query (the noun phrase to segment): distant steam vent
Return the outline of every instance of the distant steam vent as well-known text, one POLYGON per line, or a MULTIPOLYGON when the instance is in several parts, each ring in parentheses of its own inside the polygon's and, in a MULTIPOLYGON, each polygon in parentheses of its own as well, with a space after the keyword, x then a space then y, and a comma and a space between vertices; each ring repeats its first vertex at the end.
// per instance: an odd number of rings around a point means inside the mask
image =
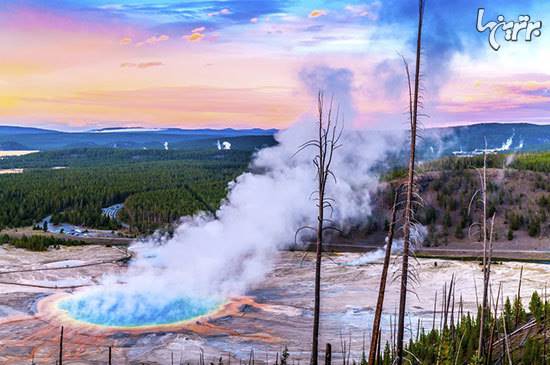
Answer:
POLYGON ((164 149, 167 150, 169 150, 169 144, 166 140, 163 145, 164 145, 164 149))
POLYGON ((220 142, 220 140, 217 141, 217 146, 218 150, 231 150, 231 143, 227 141, 220 142))
POLYGON ((491 154, 495 154, 501 152, 514 151, 518 151, 524 149, 524 143, 523 138, 516 147, 512 147, 515 133, 504 141, 500 147, 491 148, 487 148, 481 149, 482 148, 477 148, 472 151, 464 151, 461 146, 459 151, 452 151, 452 154, 457 157, 470 157, 478 155, 482 155, 484 153, 491 154))

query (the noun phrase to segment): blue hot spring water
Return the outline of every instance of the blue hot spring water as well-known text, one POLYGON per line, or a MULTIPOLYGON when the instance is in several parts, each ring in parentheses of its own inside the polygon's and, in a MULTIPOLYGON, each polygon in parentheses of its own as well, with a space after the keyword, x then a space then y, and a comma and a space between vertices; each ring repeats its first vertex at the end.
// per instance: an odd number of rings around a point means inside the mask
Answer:
POLYGON ((208 313, 216 309, 222 303, 211 299, 183 297, 167 300, 157 300, 144 294, 110 293, 106 294, 99 291, 64 299, 58 303, 58 308, 66 312, 73 319, 97 325, 116 327, 130 327, 151 326, 175 323, 194 318, 208 313))

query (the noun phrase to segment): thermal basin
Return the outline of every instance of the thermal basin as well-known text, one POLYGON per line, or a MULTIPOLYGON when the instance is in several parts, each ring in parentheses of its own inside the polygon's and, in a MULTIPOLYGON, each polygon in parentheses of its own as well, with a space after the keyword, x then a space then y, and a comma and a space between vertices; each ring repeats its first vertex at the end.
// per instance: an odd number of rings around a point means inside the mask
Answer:
POLYGON ((127 293, 122 289, 118 291, 112 291, 104 292, 100 290, 95 290, 74 295, 61 299, 57 304, 58 309, 70 318, 77 321, 99 326, 128 328, 157 326, 181 323, 209 314, 219 308, 220 301, 208 298, 180 297, 169 299, 160 299, 140 293, 134 294, 127 293))

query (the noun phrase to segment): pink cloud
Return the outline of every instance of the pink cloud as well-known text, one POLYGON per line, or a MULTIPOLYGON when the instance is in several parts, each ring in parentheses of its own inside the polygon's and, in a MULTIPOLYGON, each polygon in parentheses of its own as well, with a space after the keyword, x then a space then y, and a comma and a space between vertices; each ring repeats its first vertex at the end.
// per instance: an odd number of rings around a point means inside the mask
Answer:
POLYGON ((225 8, 219 11, 213 12, 207 14, 209 17, 221 15, 228 15, 232 14, 231 10, 227 8, 225 8))

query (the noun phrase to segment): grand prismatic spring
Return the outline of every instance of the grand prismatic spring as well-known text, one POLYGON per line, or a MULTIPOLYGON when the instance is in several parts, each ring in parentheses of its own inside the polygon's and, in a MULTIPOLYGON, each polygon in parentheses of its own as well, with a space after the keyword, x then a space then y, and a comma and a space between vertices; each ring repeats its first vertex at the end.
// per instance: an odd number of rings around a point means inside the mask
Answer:
POLYGON ((130 297, 120 288, 121 292, 112 294, 108 298, 101 291, 94 291, 80 295, 72 296, 62 299, 57 304, 57 308, 70 318, 88 324, 110 327, 133 328, 156 326, 185 322, 207 314, 217 309, 220 303, 210 299, 188 298, 179 298, 160 303, 144 295, 134 295, 130 297), (125 310, 129 301, 138 305, 132 305, 131 310, 125 310), (94 307, 97 310, 89 310, 94 307))

